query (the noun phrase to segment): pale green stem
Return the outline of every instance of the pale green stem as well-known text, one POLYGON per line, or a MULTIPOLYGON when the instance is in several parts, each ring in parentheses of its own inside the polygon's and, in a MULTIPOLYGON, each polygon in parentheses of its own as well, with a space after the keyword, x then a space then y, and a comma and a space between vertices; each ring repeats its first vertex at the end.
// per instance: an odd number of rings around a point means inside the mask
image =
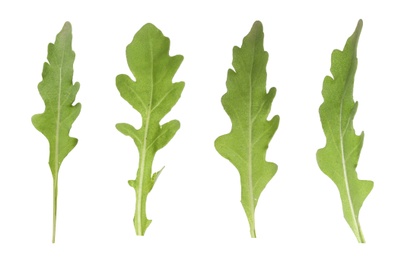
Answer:
MULTIPOLYGON (((149 185, 150 179, 148 175, 151 170, 151 163, 147 160, 153 161, 152 156, 146 154, 146 149, 143 149, 140 156, 139 169, 136 180, 137 184, 135 191, 136 191, 136 202, 134 220, 135 231, 138 236, 143 236, 147 228, 150 223, 146 216, 146 202, 149 191, 147 188, 149 185)), ((146 146, 146 138, 144 142, 146 146)))
POLYGON ((145 230, 144 225, 146 228, 146 223, 143 222, 146 221, 146 196, 145 196, 141 193, 136 193, 136 207, 134 219, 134 225, 137 237, 138 236, 144 236, 145 230))
POLYGON ((53 179, 53 224, 52 239, 52 243, 55 243, 56 231, 56 227, 57 209, 57 205, 58 187, 58 178, 57 173, 53 179))
POLYGON ((253 215, 247 215, 250 229, 251 238, 256 238, 256 233, 255 222, 254 213, 250 213, 253 215))
POLYGON ((256 234, 255 225, 251 225, 250 230, 251 236, 252 238, 256 238, 256 234))
POLYGON ((358 230, 357 239, 359 243, 366 243, 362 230, 360 226, 359 221, 357 221, 357 226, 358 230))

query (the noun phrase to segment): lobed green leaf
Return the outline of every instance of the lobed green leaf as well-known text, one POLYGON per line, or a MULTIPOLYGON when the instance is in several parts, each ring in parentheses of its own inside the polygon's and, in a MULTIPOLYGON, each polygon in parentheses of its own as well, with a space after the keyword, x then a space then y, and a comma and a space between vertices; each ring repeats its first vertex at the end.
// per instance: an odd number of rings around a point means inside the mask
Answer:
POLYGON ((123 134, 129 136, 134 140, 139 152, 139 165, 136 180, 130 180, 128 184, 135 189, 137 198, 134 222, 137 235, 144 235, 145 231, 149 225, 151 221, 147 219, 146 212, 146 199, 154 184, 161 172, 161 170, 152 175, 152 165, 156 152, 165 146, 174 136, 180 127, 179 121, 173 120, 160 126, 160 122, 176 103, 180 97, 184 86, 183 82, 172 83, 174 75, 178 69, 184 57, 180 55, 170 57, 169 52, 170 42, 168 38, 163 35, 161 31, 151 24, 146 24, 136 33, 132 42, 126 48, 127 61, 130 69, 136 80, 131 79, 128 75, 118 75, 116 79, 116 84, 121 96, 136 110, 142 115, 142 127, 138 129, 126 123, 120 123, 115 126, 123 134))
POLYGON ((82 105, 78 103, 73 106, 79 87, 79 82, 73 83, 73 63, 75 58, 75 54, 72 49, 72 30, 70 22, 66 22, 61 31, 57 36, 54 44, 50 43, 48 46, 48 62, 44 64, 42 75, 43 80, 38 84, 38 89, 45 104, 45 111, 41 114, 37 114, 32 117, 32 122, 36 129, 42 133, 48 140, 50 148, 49 155, 49 165, 53 176, 54 204, 54 212, 53 243, 55 240, 55 218, 57 206, 58 173, 62 162, 69 153, 76 145, 78 139, 68 136, 73 123, 79 115, 82 105))
POLYGON ((234 70, 229 69, 227 79, 227 93, 222 96, 222 105, 232 121, 232 127, 231 132, 216 139, 215 146, 220 155, 229 160, 239 171, 241 184, 241 202, 246 213, 250 227, 251 236, 256 238, 254 214, 257 203, 261 193, 267 184, 277 171, 277 165, 271 162, 266 161, 266 153, 269 143, 278 127, 279 121, 279 116, 274 116, 270 121, 266 120, 270 112, 271 106, 277 90, 273 88, 266 94, 266 67, 268 58, 268 54, 263 47, 263 40, 264 36, 261 22, 256 21, 248 35, 244 39, 241 48, 234 47, 233 52, 233 64, 234 70))
POLYGON ((326 76, 324 80, 322 93, 324 100, 319 109, 320 117, 323 129, 326 136, 326 146, 317 151, 317 161, 321 170, 329 177, 333 180, 339 190, 345 219, 353 231, 359 242, 365 242, 364 237, 359 222, 359 213, 361 206, 373 187, 373 181, 361 180, 358 179, 356 169, 363 143, 364 133, 360 135, 356 135, 353 125, 353 120, 357 110, 358 103, 353 101, 353 96, 354 80, 357 67, 357 47, 359 38, 362 28, 362 20, 360 20, 353 34, 347 41, 343 51, 337 50, 333 50, 331 61, 332 65, 331 70, 333 77, 326 76))

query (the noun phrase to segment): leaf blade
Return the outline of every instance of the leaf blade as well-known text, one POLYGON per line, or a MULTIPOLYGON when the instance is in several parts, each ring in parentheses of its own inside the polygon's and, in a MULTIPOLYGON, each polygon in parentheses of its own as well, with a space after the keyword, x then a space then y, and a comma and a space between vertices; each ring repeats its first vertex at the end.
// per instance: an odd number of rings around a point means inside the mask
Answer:
POLYGON ((42 80, 38 86, 39 92, 45 104, 45 111, 41 114, 34 115, 31 120, 34 127, 44 135, 48 139, 49 145, 49 164, 53 178, 53 244, 55 241, 56 216, 57 210, 58 175, 61 164, 65 158, 77 144, 78 139, 68 136, 73 123, 78 116, 81 110, 81 103, 73 105, 77 93, 79 89, 79 82, 73 83, 73 65, 75 58, 75 54, 72 48, 72 28, 70 23, 66 22, 61 31, 57 34, 55 43, 48 44, 48 54, 47 58, 48 62, 43 65, 42 80))
POLYGON ((118 75, 116 79, 116 84, 121 96, 136 110, 141 114, 142 120, 142 124, 141 128, 137 130, 133 127, 127 124, 116 124, 117 129, 124 134, 132 137, 136 143, 139 153, 139 165, 136 180, 129 181, 129 185, 135 188, 136 194, 136 207, 134 219, 135 230, 137 235, 143 235, 151 222, 146 215, 146 199, 161 171, 158 171, 152 175, 152 165, 156 152, 167 144, 174 136, 180 127, 179 120, 173 120, 160 126, 160 122, 176 103, 180 97, 185 84, 182 82, 172 82, 174 75, 178 69, 183 59, 182 55, 170 56, 169 53, 170 42, 168 38, 164 36, 160 30, 151 24, 145 24, 135 35, 133 41, 128 45, 126 50, 127 62, 131 71, 135 78, 135 81, 126 75, 118 75))
POLYGON ((317 161, 320 168, 325 174, 333 180, 339 190, 343 209, 344 217, 355 235, 358 241, 362 243, 365 242, 364 237, 359 222, 359 212, 365 199, 373 188, 373 182, 365 180, 358 180, 356 169, 363 143, 364 133, 360 135, 356 135, 353 125, 353 119, 357 110, 358 103, 353 101, 353 94, 354 80, 357 67, 357 47, 359 38, 362 28, 362 20, 360 20, 353 34, 348 38, 343 51, 335 50, 332 54, 332 64, 331 71, 334 78, 327 76, 324 80, 322 93, 324 101, 320 107, 319 112, 324 132, 327 138, 325 147, 317 150, 317 161))
POLYGON ((230 161, 239 170, 241 185, 241 201, 249 222, 251 236, 256 237, 254 213, 258 200, 262 191, 277 171, 277 165, 265 160, 267 148, 270 141, 278 127, 279 121, 279 116, 273 117, 270 121, 266 120, 270 111, 270 108, 276 92, 276 88, 272 88, 266 94, 266 67, 268 58, 268 54, 263 47, 263 28, 261 23, 256 21, 248 35, 244 39, 241 48, 237 47, 233 47, 233 65, 234 69, 229 69, 227 77, 227 91, 222 98, 222 104, 232 123, 232 128, 230 133, 218 137, 215 141, 215 148, 222 156, 230 161))

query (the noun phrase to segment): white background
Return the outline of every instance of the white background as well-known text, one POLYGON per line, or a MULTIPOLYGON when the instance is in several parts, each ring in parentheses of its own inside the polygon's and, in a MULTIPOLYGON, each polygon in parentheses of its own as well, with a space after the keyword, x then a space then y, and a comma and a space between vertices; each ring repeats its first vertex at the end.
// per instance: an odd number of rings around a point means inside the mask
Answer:
POLYGON ((400 259, 401 228, 400 105, 401 15, 395 1, 208 1, 71 1, 1 1, 0 6, 0 230, 0 259, 286 259, 400 259), (144 237, 136 237, 132 221, 135 201, 134 191, 126 181, 135 178, 138 156, 134 142, 114 129, 117 122, 126 122, 140 126, 139 115, 119 95, 115 85, 116 74, 129 73, 125 58, 125 48, 137 31, 147 22, 155 24, 171 41, 170 55, 182 54, 185 58, 174 80, 186 83, 181 99, 164 120, 179 119, 182 127, 169 144, 156 154, 155 170, 166 166, 148 198, 148 217, 153 220, 144 237), (267 88, 278 87, 270 118, 277 113, 281 118, 279 128, 269 147, 267 159, 278 164, 278 172, 262 193, 256 211, 257 240, 250 238, 247 220, 240 202, 239 175, 234 167, 217 153, 213 146, 215 138, 230 131, 231 124, 220 103, 220 98, 226 91, 225 83, 227 71, 231 66, 233 45, 240 45, 256 19, 264 24, 265 48, 269 53, 267 88), (367 243, 359 245, 343 217, 339 194, 334 184, 318 168, 315 157, 316 150, 324 146, 325 140, 317 110, 323 100, 321 94, 323 78, 330 73, 330 60, 332 49, 342 49, 346 40, 353 32, 360 17, 364 22, 358 50, 359 64, 356 76, 354 98, 359 104, 354 124, 357 134, 365 130, 365 140, 357 170, 360 179, 374 180, 375 185, 360 211, 360 221, 367 243), (76 53, 74 80, 82 84, 76 99, 82 104, 82 112, 71 128, 71 136, 79 138, 78 146, 66 157, 60 170, 58 223, 56 244, 51 244, 52 182, 48 161, 48 141, 31 124, 31 115, 44 111, 44 104, 37 90, 49 42, 53 42, 65 21, 71 21, 73 29, 73 48, 76 53))

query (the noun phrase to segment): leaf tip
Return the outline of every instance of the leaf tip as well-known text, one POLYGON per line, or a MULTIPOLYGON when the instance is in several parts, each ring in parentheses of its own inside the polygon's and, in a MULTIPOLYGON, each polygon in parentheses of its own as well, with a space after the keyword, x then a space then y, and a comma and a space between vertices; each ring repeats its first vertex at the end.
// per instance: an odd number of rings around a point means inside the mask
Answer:
POLYGON ((362 19, 359 19, 359 20, 356 27, 354 34, 357 39, 355 40, 358 41, 359 39, 359 37, 361 33, 363 25, 363 23, 362 19))
POLYGON ((259 38, 257 37, 262 37, 263 40, 263 26, 261 22, 257 20, 258 21, 255 21, 248 35, 254 35, 253 37, 259 38))
POLYGON ((253 25, 252 29, 263 30, 263 25, 261 21, 257 20, 256 20, 253 25))
POLYGON ((68 21, 67 20, 64 24, 62 29, 61 32, 65 32, 69 34, 73 33, 72 32, 72 26, 70 22, 68 21))
POLYGON ((72 26, 70 22, 68 21, 67 20, 64 24, 64 27, 62 27, 68 29, 72 28, 72 26))
POLYGON ((358 20, 357 28, 360 28, 360 30, 363 26, 363 20, 361 19, 358 20))
POLYGON ((158 28, 153 24, 149 22, 145 24, 141 27, 143 28, 156 29, 158 28))

